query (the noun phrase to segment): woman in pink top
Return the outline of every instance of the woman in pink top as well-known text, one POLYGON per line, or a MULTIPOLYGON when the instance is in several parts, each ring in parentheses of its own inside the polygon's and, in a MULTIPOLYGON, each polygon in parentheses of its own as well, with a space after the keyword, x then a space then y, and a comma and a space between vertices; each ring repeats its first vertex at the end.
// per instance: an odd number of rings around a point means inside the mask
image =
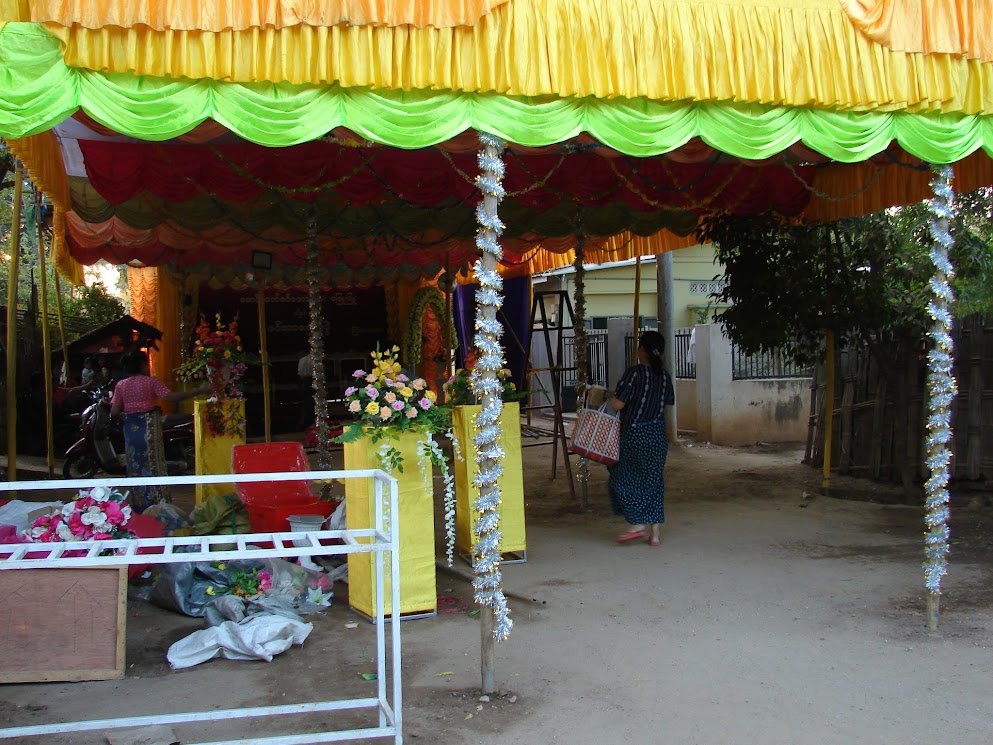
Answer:
MULTIPOLYGON (((123 415, 127 473, 128 477, 159 476, 167 475, 163 441, 159 400, 174 402, 184 400, 209 391, 207 386, 191 391, 174 392, 158 379, 150 376, 148 356, 145 352, 137 351, 126 356, 123 362, 124 372, 129 376, 116 384, 112 399, 112 416, 116 418, 123 415)), ((132 490, 128 501, 134 510, 140 513, 160 501, 169 501, 168 491, 160 486, 143 486, 132 490)))

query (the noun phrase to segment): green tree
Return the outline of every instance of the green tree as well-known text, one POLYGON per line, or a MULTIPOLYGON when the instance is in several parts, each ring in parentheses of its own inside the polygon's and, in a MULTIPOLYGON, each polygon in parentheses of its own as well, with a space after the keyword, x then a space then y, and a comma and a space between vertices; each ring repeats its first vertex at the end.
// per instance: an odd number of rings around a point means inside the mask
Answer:
MULTIPOLYGON (((725 286, 713 298, 732 305, 719 318, 729 335, 746 353, 782 349, 788 357, 807 364, 818 359, 825 330, 834 331, 840 343, 861 342, 867 344, 884 367, 895 357, 895 342, 914 343, 922 338, 928 321, 924 312, 933 270, 930 260, 929 210, 924 203, 827 224, 797 225, 771 213, 747 218, 721 214, 704 221, 698 236, 715 244, 716 259, 725 268, 725 286)), ((993 311, 993 289, 989 285, 993 263, 993 220, 990 189, 957 196, 951 229, 956 242, 952 255, 957 271, 955 290, 960 299, 954 311, 958 314, 993 311)))

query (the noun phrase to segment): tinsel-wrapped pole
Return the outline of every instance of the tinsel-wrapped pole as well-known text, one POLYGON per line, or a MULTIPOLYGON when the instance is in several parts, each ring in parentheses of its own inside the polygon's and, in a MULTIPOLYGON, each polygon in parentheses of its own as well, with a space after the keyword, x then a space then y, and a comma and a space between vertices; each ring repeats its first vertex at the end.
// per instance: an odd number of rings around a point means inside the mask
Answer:
POLYGON ((930 282, 932 297, 928 304, 928 313, 933 322, 929 335, 934 345, 928 356, 928 375, 927 464, 930 475, 925 485, 926 499, 926 524, 924 574, 927 592, 927 618, 930 629, 936 629, 938 624, 941 579, 947 572, 949 501, 948 485, 952 455, 949 445, 952 439, 951 416, 957 388, 952 372, 954 360, 951 331, 953 318, 950 309, 954 296, 950 283, 954 276, 954 268, 948 256, 954 240, 948 228, 953 208, 952 168, 947 165, 933 167, 930 232, 934 241, 930 255, 936 271, 930 282))
POLYGON ((476 601, 481 607, 482 693, 493 693, 494 640, 505 640, 513 626, 502 587, 500 544, 501 540, 499 508, 501 497, 498 480, 502 473, 499 418, 502 410, 502 385, 496 374, 503 367, 502 326, 497 320, 497 311, 502 305, 503 280, 495 268, 503 253, 498 241, 504 227, 498 216, 498 206, 504 195, 502 181, 505 170, 502 154, 505 146, 497 137, 481 133, 478 160, 480 172, 475 183, 484 196, 476 211, 478 227, 476 243, 482 254, 473 269, 480 286, 476 294, 476 314, 474 344, 479 353, 472 378, 473 390, 482 400, 481 412, 475 418, 476 473, 474 482, 480 494, 473 507, 481 514, 473 528, 478 540, 473 548, 474 592, 476 601))
MULTIPOLYGON (((584 265, 585 251, 585 236, 579 231, 575 248, 574 267, 575 271, 574 310, 574 339, 575 347, 577 400, 583 405, 586 390, 589 384, 588 336, 585 325, 586 302, 585 295, 585 269, 584 265)), ((577 465, 577 477, 581 486, 581 505, 584 510, 588 508, 589 500, 589 480, 590 476, 588 459, 580 458, 577 465)))
POLYGON ((309 337, 312 368, 312 387, 315 400, 315 411, 318 439, 317 449, 319 470, 330 470, 331 464, 330 437, 325 369, 324 324, 321 291, 322 281, 317 238, 316 217, 310 216, 307 223, 307 262, 306 266, 308 287, 309 323, 309 337))
MULTIPOLYGON (((17 388, 16 384, 17 376, 17 297, 21 235, 21 210, 24 176, 22 164, 18 160, 15 166, 13 208, 11 227, 12 240, 9 247, 10 257, 8 268, 7 307, 7 332, 6 399, 7 453, 8 457, 7 476, 8 481, 17 481, 17 420, 17 388)), ((16 494, 12 494, 12 498, 16 498, 16 494)))

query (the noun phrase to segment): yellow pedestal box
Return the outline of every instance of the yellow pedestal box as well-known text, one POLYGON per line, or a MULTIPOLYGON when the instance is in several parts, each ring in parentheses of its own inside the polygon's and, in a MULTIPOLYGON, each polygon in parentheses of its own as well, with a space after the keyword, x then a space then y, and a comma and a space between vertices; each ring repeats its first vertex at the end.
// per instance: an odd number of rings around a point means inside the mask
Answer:
MULTIPOLYGON (((499 441, 506 455, 502 461, 503 473, 498 482, 501 493, 500 520, 501 539, 500 552, 509 560, 522 560, 526 551, 525 519, 519 403, 504 403, 499 423, 502 435, 499 441)), ((453 463, 456 487, 456 548, 461 555, 469 556, 478 538, 471 530, 480 513, 471 508, 478 498, 478 490, 473 484, 476 471, 473 420, 481 411, 481 405, 453 407, 453 429, 460 446, 462 460, 455 458, 453 463)))
MULTIPOLYGON (((398 481, 400 602, 399 613, 409 615, 434 614, 437 610, 437 597, 432 466, 428 460, 421 469, 417 446, 427 436, 418 432, 399 433, 374 443, 366 435, 356 442, 344 444, 344 470, 380 469, 378 451, 386 443, 399 450, 403 459, 403 472, 396 471, 392 474, 398 481)), ((366 616, 371 617, 375 615, 375 564, 373 554, 348 554, 349 602, 351 607, 366 616)), ((345 481, 346 525, 348 530, 368 529, 375 525, 374 485, 372 481, 364 479, 349 479, 345 481)), ((384 562, 385 584, 384 589, 386 613, 391 613, 389 561, 387 553, 384 562)))
MULTIPOLYGON (((238 400, 225 402, 225 420, 241 421, 240 434, 234 435, 225 434, 215 435, 210 432, 207 420, 207 401, 197 399, 194 403, 194 422, 196 474, 205 475, 228 474, 232 473, 232 446, 245 444, 245 418, 244 401, 238 400)), ((236 490, 234 482, 214 484, 197 484, 196 489, 196 505, 202 504, 209 496, 234 494, 236 490)))

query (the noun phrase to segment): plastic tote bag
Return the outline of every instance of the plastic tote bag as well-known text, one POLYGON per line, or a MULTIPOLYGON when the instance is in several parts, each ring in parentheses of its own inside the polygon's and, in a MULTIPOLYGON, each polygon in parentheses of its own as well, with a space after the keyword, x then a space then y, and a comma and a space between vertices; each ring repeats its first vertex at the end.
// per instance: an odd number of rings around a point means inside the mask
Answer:
POLYGON ((576 424, 574 429, 570 451, 589 459, 609 466, 619 462, 619 445, 620 423, 618 414, 608 409, 608 402, 604 402, 598 409, 583 408, 578 412, 576 424))

